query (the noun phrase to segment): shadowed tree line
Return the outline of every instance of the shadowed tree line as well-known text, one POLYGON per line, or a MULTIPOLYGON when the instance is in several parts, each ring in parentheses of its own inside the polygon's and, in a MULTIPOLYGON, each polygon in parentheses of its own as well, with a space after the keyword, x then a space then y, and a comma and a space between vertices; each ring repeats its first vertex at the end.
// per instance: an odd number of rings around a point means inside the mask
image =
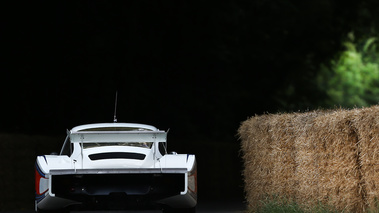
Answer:
POLYGON ((376 35, 378 4, 373 0, 357 1, 320 0, 316 1, 226 1, 222 3, 178 1, 129 1, 121 4, 109 1, 30 3, 20 5, 10 3, 6 30, 8 57, 6 71, 10 75, 11 89, 2 92, 8 101, 5 118, 9 122, 1 127, 6 131, 31 132, 40 127, 56 132, 80 123, 111 121, 113 113, 114 93, 119 89, 119 121, 144 122, 180 129, 179 134, 188 133, 194 136, 216 138, 234 137, 235 131, 240 121, 251 115, 267 111, 312 109, 323 105, 329 93, 319 87, 320 66, 333 67, 332 60, 345 49, 343 42, 347 40, 347 34, 353 31, 357 41, 376 35), (47 126, 40 121, 51 121, 54 125, 47 126))

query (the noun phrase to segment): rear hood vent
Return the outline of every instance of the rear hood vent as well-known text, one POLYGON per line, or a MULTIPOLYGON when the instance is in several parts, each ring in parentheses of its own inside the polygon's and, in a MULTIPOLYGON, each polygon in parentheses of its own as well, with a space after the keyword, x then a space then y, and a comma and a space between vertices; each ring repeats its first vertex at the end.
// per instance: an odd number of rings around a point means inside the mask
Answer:
POLYGON ((114 159, 127 159, 140 160, 144 160, 146 156, 145 154, 136 153, 122 152, 106 152, 108 153, 103 153, 91 154, 87 156, 93 161, 97 160, 114 159))

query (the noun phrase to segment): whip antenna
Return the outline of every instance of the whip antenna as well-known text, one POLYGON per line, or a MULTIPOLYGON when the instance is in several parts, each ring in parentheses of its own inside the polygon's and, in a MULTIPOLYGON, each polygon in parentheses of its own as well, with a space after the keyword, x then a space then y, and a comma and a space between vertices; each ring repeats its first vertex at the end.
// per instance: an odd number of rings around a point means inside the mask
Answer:
POLYGON ((117 107, 117 97, 118 91, 116 91, 115 102, 114 117, 114 118, 113 122, 116 123, 117 123, 116 113, 117 107))

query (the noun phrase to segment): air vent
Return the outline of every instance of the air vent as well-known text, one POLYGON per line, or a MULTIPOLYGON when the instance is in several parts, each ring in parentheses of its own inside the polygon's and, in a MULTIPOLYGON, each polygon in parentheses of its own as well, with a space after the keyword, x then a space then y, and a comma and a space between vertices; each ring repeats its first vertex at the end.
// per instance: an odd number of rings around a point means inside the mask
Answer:
POLYGON ((144 154, 137 153, 119 152, 109 152, 107 153, 103 153, 93 154, 89 155, 89 158, 94 161, 95 160, 116 159, 129 159, 140 160, 144 160, 146 155, 144 154))

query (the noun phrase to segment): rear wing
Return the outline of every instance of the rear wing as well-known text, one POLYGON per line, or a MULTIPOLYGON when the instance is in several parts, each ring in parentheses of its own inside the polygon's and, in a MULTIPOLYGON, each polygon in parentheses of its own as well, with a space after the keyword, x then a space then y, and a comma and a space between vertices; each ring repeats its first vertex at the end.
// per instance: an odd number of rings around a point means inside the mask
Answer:
POLYGON ((81 131, 79 132, 70 132, 69 136, 72 143, 104 143, 125 142, 167 142, 167 132, 163 131, 81 131))
POLYGON ((188 172, 187 168, 141 168, 135 169, 137 168, 125 169, 108 169, 104 168, 106 169, 58 169, 50 170, 50 174, 53 175, 61 175, 82 174, 152 174, 165 173, 178 174, 183 173, 181 174, 188 173, 188 172))

